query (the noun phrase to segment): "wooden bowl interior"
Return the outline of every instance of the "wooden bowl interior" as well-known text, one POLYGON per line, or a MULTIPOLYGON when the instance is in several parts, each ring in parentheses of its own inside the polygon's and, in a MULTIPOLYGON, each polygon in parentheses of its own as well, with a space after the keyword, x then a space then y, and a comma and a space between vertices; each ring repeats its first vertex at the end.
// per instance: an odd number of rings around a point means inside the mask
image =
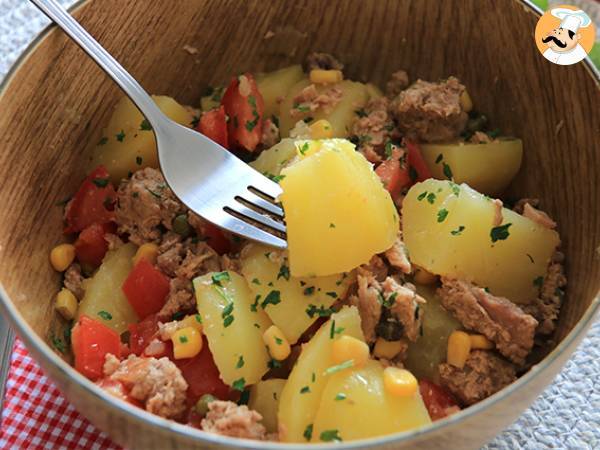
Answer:
MULTIPOLYGON (((359 0, 302 1, 170 0, 139 2, 106 0, 86 2, 76 9, 76 17, 151 93, 168 94, 184 104, 197 105, 206 86, 224 83, 232 73, 273 69, 302 61, 310 51, 329 51, 347 64, 346 77, 383 84, 392 72, 402 67, 411 77, 432 80, 455 75, 466 84, 478 110, 484 112, 502 132, 523 138, 525 153, 524 165, 510 192, 515 197, 536 196, 558 221, 567 260, 569 286, 557 336, 560 340, 572 329, 600 289, 600 215, 599 150, 600 120, 600 92, 597 81, 584 63, 569 67, 551 65, 537 51, 532 37, 537 16, 518 1, 359 0), (193 55, 183 49, 186 44, 199 50, 193 55), (268 30, 276 34, 265 40, 268 30)), ((75 191, 88 167, 91 143, 95 143, 122 93, 61 31, 54 29, 37 45, 12 76, 0 100, 0 133, 4 147, 0 155, 0 194, 5 206, 0 221, 0 280, 25 320, 44 339, 59 332, 60 322, 53 312, 53 299, 61 279, 48 265, 48 251, 64 239, 60 231, 62 208, 54 205, 75 191)))

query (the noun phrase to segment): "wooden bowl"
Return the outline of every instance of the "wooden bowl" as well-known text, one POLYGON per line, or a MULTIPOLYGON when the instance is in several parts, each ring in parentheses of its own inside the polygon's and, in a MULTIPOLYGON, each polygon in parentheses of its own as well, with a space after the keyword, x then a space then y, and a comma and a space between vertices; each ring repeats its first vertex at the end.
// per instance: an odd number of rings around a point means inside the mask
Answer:
MULTIPOLYGON (((467 86, 477 105, 504 133, 522 137, 525 151, 523 168, 511 189, 520 196, 539 197, 558 223, 567 259, 569 284, 553 351, 533 369, 509 387, 481 403, 423 430, 339 445, 338 448, 477 448, 518 417, 560 370, 588 328, 599 305, 600 269, 600 107, 599 77, 588 62, 563 67, 551 64, 538 53, 533 38, 538 13, 521 1, 444 0, 356 0, 302 1, 174 0, 136 1, 103 0, 80 3, 72 13, 151 93, 172 95, 183 104, 197 105, 204 88, 246 70, 267 70, 302 61, 309 51, 329 51, 346 63, 349 78, 383 83, 394 70, 405 67, 412 78, 437 79, 456 74, 467 86), (183 50, 186 44, 199 49, 195 55, 183 50), (265 40, 266 32, 273 31, 275 36, 265 40)), ((61 31, 50 27, 30 46, 4 83, 0 99, 0 139, 0 196, 4 202, 0 223, 0 252, 1 308, 37 360, 77 408, 118 443, 133 448, 281 448, 286 445, 241 441, 209 434, 162 419, 114 399, 78 374, 51 349, 50 342, 62 336, 61 325, 53 310, 53 298, 61 279, 48 264, 48 251, 61 240, 61 208, 54 205, 74 191, 82 179, 90 154, 88 143, 95 143, 121 92, 61 31)))

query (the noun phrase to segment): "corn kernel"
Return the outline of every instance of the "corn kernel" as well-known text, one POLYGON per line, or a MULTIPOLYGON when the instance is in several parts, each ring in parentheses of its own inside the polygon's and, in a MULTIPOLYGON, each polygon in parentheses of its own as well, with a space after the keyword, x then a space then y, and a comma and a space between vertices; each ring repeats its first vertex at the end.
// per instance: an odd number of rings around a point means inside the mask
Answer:
POLYGON ((334 341, 332 345, 332 359, 335 364, 339 364, 352 359, 354 363, 354 367, 361 367, 365 365, 369 358, 369 346, 364 342, 351 336, 343 335, 334 341))
POLYGON ((276 325, 272 325, 263 333, 263 340, 267 347, 272 358, 279 361, 285 360, 291 354, 291 346, 283 333, 276 325))
POLYGON ((466 333, 462 331, 453 331, 448 339, 447 356, 447 362, 452 365, 458 368, 463 368, 466 361, 470 353, 471 347, 471 343, 470 336, 466 333))
POLYGON ((343 73, 339 70, 334 70, 312 69, 309 74, 309 78, 311 83, 320 84, 330 84, 340 82, 343 80, 343 73))
POLYGON ((328 139, 333 137, 333 129, 329 121, 325 120, 326 119, 322 119, 315 122, 309 126, 311 137, 313 139, 328 139))
POLYGON ((403 396, 405 397, 414 395, 417 392, 418 386, 417 380, 413 374, 408 370, 390 366, 384 369, 383 376, 384 387, 387 392, 395 396, 403 396))
POLYGON ((72 320, 76 316, 78 308, 78 302, 74 294, 67 288, 64 288, 56 295, 55 308, 66 320, 72 320))
POLYGON ((52 249, 50 253, 50 260, 51 264, 56 271, 61 272, 65 271, 69 267, 73 261, 75 257, 75 247, 71 244, 60 244, 52 249))
POLYGON ((461 107, 463 111, 468 112, 470 112, 473 108, 473 104, 471 99, 470 96, 466 90, 461 94, 459 101, 461 107))
POLYGON ((392 341, 388 341, 382 338, 378 338, 375 344, 373 352, 374 356, 390 360, 397 356, 404 348, 408 348, 406 342, 402 340, 392 341))
POLYGON ((476 334, 478 335, 470 335, 469 337, 470 339, 471 349, 483 349, 487 350, 495 348, 494 347, 494 343, 485 337, 485 336, 476 334))
POLYGON ((415 265, 414 277, 414 281, 419 284, 424 285, 434 285, 437 281, 437 277, 433 274, 422 268, 415 265))
POLYGON ((152 264, 155 264, 158 253, 158 246, 153 243, 143 243, 137 250, 134 256, 132 261, 134 266, 142 259, 146 260, 152 264))
POLYGON ((180 321, 179 322, 179 328, 191 327, 196 329, 198 332, 202 333, 203 330, 201 317, 198 313, 193 315, 189 315, 180 321))
POLYGON ((177 330, 171 337, 173 344, 173 354, 175 359, 191 358, 199 354, 202 349, 203 343, 201 335, 196 328, 190 326, 177 330))

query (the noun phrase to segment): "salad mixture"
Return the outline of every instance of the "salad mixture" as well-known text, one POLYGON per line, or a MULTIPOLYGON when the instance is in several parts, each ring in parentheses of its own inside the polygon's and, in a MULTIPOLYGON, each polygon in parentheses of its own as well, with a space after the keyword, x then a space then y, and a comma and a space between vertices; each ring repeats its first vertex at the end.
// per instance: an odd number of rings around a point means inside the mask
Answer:
POLYGON ((72 360, 76 370, 116 397, 158 415, 210 432, 233 437, 298 443, 344 441, 420 428, 497 393, 533 365, 532 351, 551 342, 566 283, 556 224, 534 199, 498 199, 521 167, 522 141, 502 136, 475 107, 465 86, 455 77, 437 81, 411 80, 403 70, 393 73, 385 88, 345 79, 342 64, 330 55, 314 53, 302 68, 299 64, 272 72, 234 76, 224 87, 209 88, 198 111, 165 96, 154 96, 156 103, 172 120, 198 130, 282 186, 281 203, 286 213, 288 251, 277 250, 231 235, 196 216, 175 198, 159 170, 152 127, 126 97, 119 102, 96 147, 89 174, 65 206, 64 233, 74 242, 59 245, 50 252, 51 265, 65 277, 55 304, 67 327, 65 335, 50 337, 59 351, 72 360))

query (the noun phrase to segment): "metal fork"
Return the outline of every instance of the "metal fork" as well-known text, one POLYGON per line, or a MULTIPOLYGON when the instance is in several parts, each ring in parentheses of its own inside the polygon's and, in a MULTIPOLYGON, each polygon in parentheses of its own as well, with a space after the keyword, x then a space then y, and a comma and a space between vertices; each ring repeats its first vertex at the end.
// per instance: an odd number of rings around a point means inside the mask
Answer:
POLYGON ((276 247, 286 248, 284 216, 282 209, 276 200, 281 193, 280 186, 244 163, 225 149, 199 133, 176 123, 164 115, 136 80, 55 0, 29 0, 54 22, 94 60, 122 89, 137 106, 150 123, 156 137, 160 166, 166 181, 177 197, 190 209, 208 221, 238 235, 276 247))

